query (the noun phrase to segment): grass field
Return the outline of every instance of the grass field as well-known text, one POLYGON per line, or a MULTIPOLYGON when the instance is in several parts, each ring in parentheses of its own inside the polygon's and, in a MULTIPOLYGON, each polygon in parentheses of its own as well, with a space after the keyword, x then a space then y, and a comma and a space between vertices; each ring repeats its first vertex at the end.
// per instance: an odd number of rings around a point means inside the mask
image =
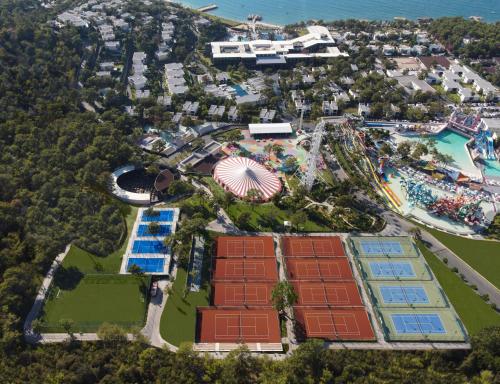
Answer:
POLYGON ((131 206, 127 206, 128 208, 125 213, 124 211, 127 229, 127 235, 119 249, 109 255, 104 257, 100 257, 92 254, 73 245, 69 251, 62 264, 64 268, 75 267, 83 273, 118 273, 122 261, 122 257, 125 252, 132 229, 135 220, 138 212, 138 208, 131 206))
MULTIPOLYGON (((237 219, 242 212, 247 212, 251 215, 247 225, 241 228, 254 231, 271 231, 280 232, 284 231, 283 222, 285 221, 289 221, 294 212, 280 209, 271 203, 252 204, 238 201, 230 205, 227 212, 233 221, 237 219)), ((332 229, 327 226, 319 224, 310 220, 307 220, 299 227, 300 231, 307 232, 320 232, 331 231, 332 229)))
POLYGON ((198 292, 189 292, 184 299, 184 288, 186 287, 187 275, 186 270, 178 268, 177 275, 163 313, 160 325, 160 332, 162 337, 171 344, 178 346, 183 342, 195 342, 196 318, 196 306, 209 306, 209 289, 207 281, 203 284, 202 289, 198 292))
POLYGON ((117 324, 128 329, 135 327, 141 328, 144 324, 147 304, 147 293, 149 285, 149 278, 132 276, 86 275, 73 287, 55 283, 52 288, 48 299, 45 305, 42 320, 44 331, 49 332, 65 332, 60 323, 60 319, 70 319, 74 322, 73 331, 78 332, 95 332, 101 324, 105 322, 117 324))
POLYGON ((431 252, 420 242, 418 244, 419 248, 449 299, 468 331, 471 336, 478 333, 482 328, 493 325, 500 326, 500 315, 487 304, 479 295, 474 292, 472 288, 465 284, 458 275, 454 273, 438 258, 431 252))
MULTIPOLYGON (((273 203, 266 203, 252 204, 239 200, 235 200, 226 210, 231 219, 234 223, 243 212, 248 212, 250 215, 249 223, 240 229, 255 231, 271 231, 280 232, 284 231, 283 221, 289 221, 294 212, 285 210, 279 208, 273 203)), ((315 222, 311 220, 307 220, 304 224, 300 226, 300 230, 306 232, 323 232, 333 230, 329 227, 315 222)), ((204 177, 203 182, 209 187, 213 194, 217 197, 223 198, 224 192, 222 188, 210 177, 204 177)), ((288 180, 293 183, 298 182, 292 176, 288 180)))
POLYGON ((434 229, 424 228, 429 232, 447 247, 498 288, 500 288, 500 242, 480 240, 474 240, 451 235, 434 229))

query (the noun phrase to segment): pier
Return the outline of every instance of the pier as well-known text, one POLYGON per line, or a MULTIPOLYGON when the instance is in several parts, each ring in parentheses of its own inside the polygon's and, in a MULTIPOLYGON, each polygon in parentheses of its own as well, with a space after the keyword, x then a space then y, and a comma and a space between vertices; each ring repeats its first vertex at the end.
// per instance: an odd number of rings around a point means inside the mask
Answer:
POLYGON ((207 12, 218 8, 217 4, 211 3, 213 4, 211 4, 198 8, 197 11, 202 12, 207 12))

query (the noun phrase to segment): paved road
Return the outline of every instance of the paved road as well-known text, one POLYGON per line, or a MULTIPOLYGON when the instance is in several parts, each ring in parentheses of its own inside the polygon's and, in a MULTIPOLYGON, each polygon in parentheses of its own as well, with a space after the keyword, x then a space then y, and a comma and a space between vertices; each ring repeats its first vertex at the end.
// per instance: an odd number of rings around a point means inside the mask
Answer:
POLYGON ((33 332, 32 325, 32 321, 37 318, 45 300, 45 297, 49 290, 50 285, 51 285, 56 272, 66 256, 72 244, 68 244, 63 252, 58 255, 54 260, 47 274, 43 280, 41 286, 35 299, 35 301, 30 311, 25 320, 24 325, 24 332, 25 338, 27 342, 36 342, 39 337, 33 332))
POLYGON ((166 347, 172 351, 177 351, 177 347, 165 341, 160 334, 160 326, 162 314, 168 298, 168 294, 165 292, 167 286, 171 285, 170 281, 166 279, 158 281, 158 292, 156 296, 151 298, 148 310, 146 325, 144 327, 141 332, 150 342, 151 345, 161 348, 166 347))

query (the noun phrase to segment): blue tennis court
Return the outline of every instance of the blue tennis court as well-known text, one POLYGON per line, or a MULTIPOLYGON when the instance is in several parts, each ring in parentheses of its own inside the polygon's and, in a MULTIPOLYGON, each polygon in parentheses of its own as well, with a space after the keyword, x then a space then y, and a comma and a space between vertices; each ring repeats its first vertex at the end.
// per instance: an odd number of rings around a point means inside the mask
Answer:
POLYGON ((131 268, 132 265, 137 265, 143 272, 154 273, 164 273, 164 258, 128 258, 127 271, 131 268))
POLYGON ((423 287, 415 286, 380 286, 380 292, 384 302, 388 304, 428 304, 429 300, 425 290, 423 287))
POLYGON ((378 255, 382 254, 387 255, 403 255, 403 250, 400 242, 394 241, 381 241, 361 240, 360 243, 364 254, 371 255, 378 255))
POLYGON ((392 278, 402 277, 406 278, 415 277, 415 273, 412 266, 411 262, 370 262, 369 264, 373 276, 377 278, 391 277, 392 278))
POLYGON ((141 237, 156 236, 166 236, 170 235, 171 231, 171 225, 167 225, 163 224, 159 226, 159 229, 158 233, 152 234, 149 231, 149 226, 146 224, 140 224, 137 231, 137 236, 141 237))
POLYGON ((391 316, 397 333, 402 334, 444 334, 446 331, 438 314, 392 314, 391 316))
POLYGON ((144 211, 141 218, 141 221, 146 222, 172 222, 174 217, 174 211, 172 210, 162 210, 160 211, 154 211, 155 213, 154 215, 150 216, 147 215, 144 211))
POLYGON ((158 253, 166 253, 167 249, 163 242, 158 240, 135 240, 133 244, 132 251, 133 254, 137 254, 158 253))

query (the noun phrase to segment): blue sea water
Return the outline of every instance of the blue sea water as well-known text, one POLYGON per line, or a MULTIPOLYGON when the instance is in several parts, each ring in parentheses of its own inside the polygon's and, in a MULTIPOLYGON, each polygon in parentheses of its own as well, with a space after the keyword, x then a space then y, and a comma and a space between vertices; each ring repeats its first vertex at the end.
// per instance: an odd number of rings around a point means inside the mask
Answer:
POLYGON ((217 4, 219 8, 211 12, 219 16, 237 20, 246 20, 249 13, 262 15, 264 22, 279 24, 286 24, 313 19, 333 20, 350 18, 374 20, 389 20, 396 16, 401 16, 410 19, 421 17, 461 16, 468 17, 473 15, 483 17, 484 21, 492 22, 500 20, 500 0, 494 0, 275 0, 271 1, 266 0, 176 0, 182 4, 195 8, 205 6, 211 3, 217 4))

